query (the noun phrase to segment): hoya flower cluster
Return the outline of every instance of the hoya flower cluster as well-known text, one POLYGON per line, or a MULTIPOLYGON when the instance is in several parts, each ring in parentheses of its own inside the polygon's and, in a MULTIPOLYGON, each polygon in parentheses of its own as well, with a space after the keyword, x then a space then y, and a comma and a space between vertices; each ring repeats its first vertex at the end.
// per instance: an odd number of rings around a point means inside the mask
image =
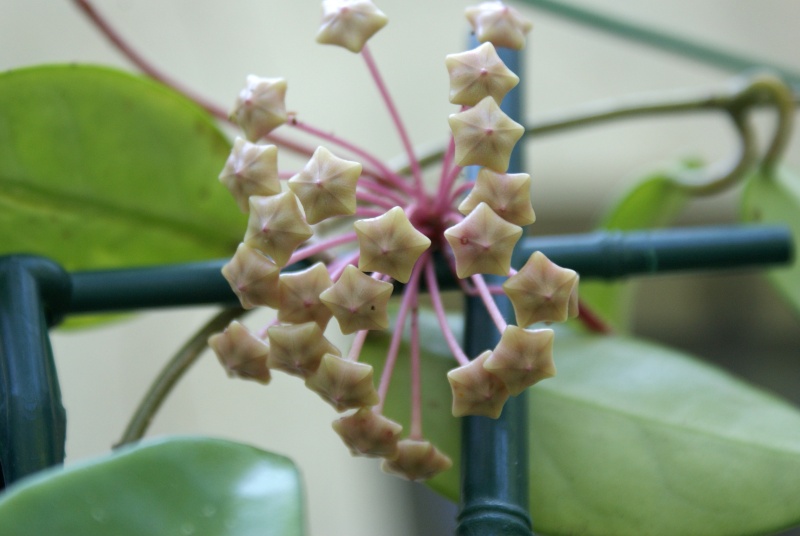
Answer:
POLYGON ((530 199, 530 175, 508 172, 510 153, 525 131, 499 108, 503 98, 520 80, 499 58, 494 45, 521 49, 530 26, 516 10, 499 2, 487 2, 468 9, 466 15, 482 45, 472 50, 448 56, 444 62, 451 81, 450 101, 460 107, 449 119, 452 136, 435 186, 424 178, 403 124, 365 42, 387 24, 387 17, 368 0, 325 0, 317 40, 362 55, 384 101, 411 164, 406 175, 393 171, 363 148, 311 125, 285 110, 286 80, 249 76, 231 115, 246 137, 237 139, 220 177, 249 219, 244 239, 222 272, 246 309, 261 306, 277 309, 277 319, 258 334, 235 322, 208 341, 230 374, 267 383, 274 369, 296 376, 339 412, 349 412, 332 425, 354 454, 384 458, 383 469, 413 480, 427 479, 450 467, 450 459, 424 438, 421 419, 419 314, 422 284, 458 366, 447 375, 453 391, 453 414, 498 417, 507 398, 556 373, 552 359, 553 331, 527 328, 534 323, 563 321, 577 313, 577 273, 556 266, 537 251, 518 273, 510 267, 512 251, 525 226, 536 220, 530 199), (449 328, 434 267, 435 256, 447 260, 465 292, 480 296, 502 335, 499 344, 470 360, 449 328), (411 429, 404 440, 402 427, 381 414, 397 359, 409 358, 412 375, 411 429), (371 366, 357 361, 368 332, 391 327, 387 307, 397 283, 404 284, 382 376, 376 389, 371 366), (293 173, 278 172, 276 143, 286 145, 272 132, 280 125, 316 136, 323 144, 315 148, 294 143, 289 147, 310 157, 304 168, 293 173), (355 334, 350 348, 345 354, 324 336, 332 317, 343 334, 355 334), (514 306, 517 325, 507 325, 492 299, 492 293, 505 292, 514 306), (402 331, 408 321, 411 335, 409 356, 400 356, 402 331), (462 167, 481 166, 474 185, 462 181, 462 167), (510 276, 500 289, 487 284, 482 274, 510 276), (343 228, 324 223, 338 220, 347 223, 345 232, 331 232, 343 228))

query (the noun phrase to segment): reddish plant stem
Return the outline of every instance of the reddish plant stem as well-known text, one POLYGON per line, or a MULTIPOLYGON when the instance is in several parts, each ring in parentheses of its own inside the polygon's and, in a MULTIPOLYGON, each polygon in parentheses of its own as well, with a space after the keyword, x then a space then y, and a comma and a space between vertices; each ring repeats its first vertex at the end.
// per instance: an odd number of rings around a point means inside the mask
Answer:
POLYGON ((413 307, 411 313, 411 361, 410 365, 411 373, 411 398, 412 402, 410 427, 409 436, 410 439, 419 440, 423 440, 422 427, 422 401, 421 378, 421 364, 420 345, 418 300, 417 292, 414 292, 413 303, 413 307))
POLYGON ((395 205, 403 206, 408 203, 408 198, 400 195, 390 188, 383 184, 379 183, 377 179, 374 180, 366 178, 362 175, 358 182, 358 186, 364 189, 369 189, 374 193, 386 198, 387 200, 391 200, 395 205))
POLYGON ((404 288, 404 292, 398 312, 379 384, 378 391, 380 401, 377 407, 378 414, 382 411, 398 355, 407 316, 410 308, 416 302, 416 298, 419 288, 420 273, 429 263, 430 254, 426 252, 417 260, 408 283, 404 288))
POLYGON ((350 349, 348 353, 347 360, 354 362, 358 361, 359 357, 367 336, 368 336, 369 330, 359 330, 356 334, 351 345, 350 349))
POLYGON ((358 199, 388 210, 395 206, 393 203, 389 202, 384 198, 374 194, 367 192, 361 191, 357 191, 356 195, 358 199))
POLYGON ((613 333, 613 328, 604 321, 582 301, 579 300, 579 306, 578 319, 589 331, 602 334, 609 334, 613 333))
POLYGON ((416 188, 421 196, 424 194, 424 188, 420 166, 413 149, 409 136, 395 105, 367 45, 362 48, 361 54, 365 61, 369 71, 389 112, 407 155, 414 179, 416 188))
POLYGON ((327 266, 331 278, 333 282, 337 281, 343 272, 347 265, 353 264, 357 264, 360 254, 358 250, 348 255, 338 258, 327 266))
POLYGON ((448 346, 453 356, 460 365, 464 365, 468 364, 470 360, 461 347, 451 329, 447 321, 446 314, 442 301, 433 263, 431 262, 426 264, 425 269, 426 282, 430 298, 443 335, 448 346))
POLYGON ((501 333, 506 329, 507 324, 504 318, 492 296, 482 275, 478 274, 470 276, 486 309, 496 326, 499 332, 501 333))
POLYGON ((332 237, 305 247, 296 251, 290 258, 287 264, 292 264, 308 258, 316 254, 327 250, 331 248, 357 240, 357 236, 355 232, 352 232, 332 237))
POLYGON ((384 210, 364 207, 358 207, 355 214, 357 217, 370 218, 378 217, 386 213, 384 210))

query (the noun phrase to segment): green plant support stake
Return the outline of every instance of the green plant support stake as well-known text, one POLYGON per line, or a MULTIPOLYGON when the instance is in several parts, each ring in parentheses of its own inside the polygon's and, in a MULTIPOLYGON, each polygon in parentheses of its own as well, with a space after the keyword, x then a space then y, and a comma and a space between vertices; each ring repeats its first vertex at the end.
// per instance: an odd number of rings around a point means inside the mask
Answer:
POLYGON ((61 397, 48 334, 49 325, 56 322, 58 313, 52 306, 58 304, 65 309, 71 290, 69 275, 56 263, 40 257, 17 255, 0 257, 0 464, 3 474, 3 483, 15 481, 22 477, 63 461, 66 429, 66 419, 61 397))
MULTIPOLYGON (((507 401, 500 417, 496 420, 480 416, 470 416, 462 418, 461 487, 461 499, 457 530, 458 536, 531 536, 532 524, 529 512, 528 483, 528 426, 526 392, 507 401)), ((465 334, 464 347, 467 355, 474 357, 483 351, 495 347, 500 337, 480 299, 476 297, 467 297, 466 302, 465 334)), ((510 117, 518 121, 523 117, 522 102, 524 76, 519 52, 499 47, 498 53, 506 66, 520 77, 520 84, 505 96, 500 108, 510 117)), ((523 172, 522 147, 518 143, 511 155, 509 173, 523 172)), ((509 300, 504 296, 494 298, 507 321, 513 315, 509 300)), ((486 279, 488 284, 502 283, 503 278, 489 275, 486 279)), ((479 44, 472 38, 471 48, 479 44)))

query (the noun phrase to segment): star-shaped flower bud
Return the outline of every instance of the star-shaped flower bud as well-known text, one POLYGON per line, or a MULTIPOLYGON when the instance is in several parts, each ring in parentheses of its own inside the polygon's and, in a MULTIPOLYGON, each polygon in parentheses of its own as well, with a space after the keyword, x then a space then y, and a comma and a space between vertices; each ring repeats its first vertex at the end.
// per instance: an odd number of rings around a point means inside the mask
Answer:
POLYGON ((291 178, 288 182, 288 186, 299 198, 305 210, 308 223, 314 224, 333 216, 354 214, 356 209, 356 185, 363 166, 359 163, 338 158, 325 148, 320 146, 315 151, 311 158, 302 171, 291 178))
POLYGON ((352 265, 348 265, 336 283, 331 287, 320 294, 320 299, 332 312, 337 319, 343 334, 349 334, 361 330, 386 329, 389 324, 387 306, 394 287, 388 283, 374 279, 360 271, 352 265))
POLYGON ((325 354, 316 372, 307 378, 305 382, 306 386, 315 392, 339 412, 343 412, 347 409, 373 406, 379 402, 379 398, 373 384, 373 369, 370 365, 346 360, 332 354, 325 354))
POLYGON ((278 320, 287 323, 302 323, 312 321, 316 322, 323 331, 332 316, 332 311, 320 301, 319 295, 333 284, 328 271, 323 263, 319 262, 308 268, 299 272, 281 274, 279 278, 279 293, 278 320))
POLYGON ((242 128, 248 140, 254 142, 270 133, 274 129, 287 121, 287 114, 284 100, 287 87, 286 81, 282 78, 263 78, 253 75, 248 75, 246 85, 237 98, 230 119, 242 128))
POLYGON ((578 274, 573 270, 560 267, 551 261, 542 252, 533 253, 522 269, 503 283, 503 288, 512 303, 519 326, 526 327, 536 322, 561 322, 578 315, 578 274))
POLYGON ((237 321, 232 321, 224 331, 213 335, 208 339, 208 343, 215 353, 228 374, 228 376, 254 380, 265 385, 270 381, 271 377, 267 362, 270 349, 266 343, 251 333, 247 328, 237 321))
POLYGON ((402 429, 401 425, 367 408, 362 408, 352 414, 341 418, 332 423, 332 427, 348 447, 352 455, 357 456, 392 458, 396 457, 398 453, 397 445, 402 429))
POLYGON ((504 275, 509 274, 512 253, 515 245, 522 233, 522 228, 506 221, 495 213, 485 202, 481 202, 464 220, 446 230, 444 234, 455 255, 456 270, 458 278, 465 278, 478 273, 504 275))
POLYGON ((413 227, 402 208, 395 207, 378 217, 359 220, 353 224, 358 237, 360 253, 359 270, 379 272, 390 276, 396 280, 406 284, 409 280, 414 266, 419 257, 431 244, 430 239, 413 227))
POLYGON ((486 96, 474 107, 464 111, 450 115, 448 120, 455 140, 455 160, 459 166, 477 165, 484 166, 501 173, 508 169, 512 149, 524 133, 524 127, 511 119, 502 111, 492 97, 486 96))
POLYGON ((481 415, 496 419, 500 416, 504 405, 509 396, 509 390, 501 379, 487 371, 484 367, 484 363, 492 353, 487 350, 470 362, 448 372, 447 376, 450 383, 453 395, 452 414, 456 417, 461 417, 467 415, 481 415))
POLYGON ((490 96, 499 104, 507 93, 519 83, 519 77, 505 66, 492 44, 487 42, 472 50, 446 56, 445 62, 450 78, 450 94, 449 99, 451 103, 469 106, 474 106, 485 97, 490 96))
POLYGON ((280 268, 270 259, 265 256, 259 251, 241 242, 233 257, 222 269, 222 274, 229 283, 233 291, 238 297, 243 308, 250 309, 256 306, 263 306, 274 307, 278 305, 279 276, 280 268))
POLYGON ((367 41, 378 31, 388 23, 388 18, 370 0, 323 0, 323 20, 316 37, 317 43, 339 45, 355 53, 360 52, 367 41))
POLYGON ((529 175, 524 173, 514 174, 502 174, 483 168, 478 174, 475 184, 467 197, 463 200, 458 209, 462 214, 467 215, 481 202, 486 202, 494 212, 505 220, 516 225, 524 226, 535 222, 535 214, 531 205, 530 194, 530 188, 531 180, 529 175))
POLYGON ((467 8, 465 12, 468 20, 480 42, 491 42, 498 47, 505 47, 517 50, 524 48, 525 44, 525 35, 532 29, 532 24, 526 19, 514 8, 506 5, 500 1, 489 1, 467 8))
POLYGON ((340 356, 341 352, 329 340, 325 338, 321 329, 314 321, 300 324, 269 326, 268 331, 270 346, 270 354, 268 364, 271 368, 278 369, 290 374, 306 379, 317 370, 324 354, 330 354, 340 356))
POLYGON ((234 197, 242 212, 248 212, 249 208, 248 198, 252 195, 263 196, 270 196, 280 193, 281 189, 278 176, 277 163, 277 149, 276 145, 253 144, 240 137, 237 137, 230 155, 220 175, 219 179, 228 189, 234 197))
POLYGON ((313 235, 313 231, 306 221, 299 201, 293 192, 289 191, 270 197, 256 196, 250 196, 250 216, 244 242, 248 245, 268 255, 280 266, 285 266, 290 258, 296 247, 307 240, 313 235))
POLYGON ((554 335, 551 329, 527 330, 510 324, 504 331, 498 344, 483 364, 485 370, 502 380, 511 395, 517 395, 540 380, 555 376, 556 370, 553 361, 552 351, 554 335))
POLYGON ((398 456, 391 460, 384 460, 381 467, 384 472, 413 481, 422 481, 427 480, 452 467, 452 460, 427 441, 407 439, 398 442, 398 456))

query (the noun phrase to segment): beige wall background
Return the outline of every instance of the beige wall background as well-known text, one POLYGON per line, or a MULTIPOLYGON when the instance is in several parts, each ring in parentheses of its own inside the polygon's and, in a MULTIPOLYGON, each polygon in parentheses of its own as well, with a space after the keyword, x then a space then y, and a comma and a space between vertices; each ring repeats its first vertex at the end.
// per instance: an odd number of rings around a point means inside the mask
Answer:
MULTIPOLYGON (((97 7, 138 50, 171 76, 227 107, 232 102, 248 74, 285 77, 289 84, 287 104, 311 123, 361 142, 387 160, 402 151, 361 59, 341 49, 318 45, 313 41, 321 10, 317 1, 280 2, 276 0, 215 2, 199 0, 97 0, 97 7)), ((307 486, 310 534, 319 536, 424 534, 414 519, 412 486, 381 474, 374 461, 351 458, 329 426, 336 413, 294 379, 277 373, 268 388, 228 379, 209 353, 178 387, 153 425, 152 434, 197 433, 231 438, 291 456, 300 466, 307 486)), ((620 190, 647 171, 692 155, 714 160, 729 153, 735 140, 724 119, 710 114, 667 119, 637 120, 541 138, 528 144, 529 169, 534 176, 534 202, 538 218, 534 233, 586 230, 620 190)), ((68 457, 70 462, 107 452, 152 378, 170 354, 213 312, 210 308, 149 313, 93 331, 54 333, 53 342, 69 419, 68 457)), ((569 108, 587 101, 614 98, 638 92, 721 86, 732 75, 589 30, 534 10, 523 9, 534 22, 527 59, 527 109, 530 117, 569 108)), ((460 0, 381 0, 377 4, 390 16, 390 24, 369 43, 417 145, 444 141, 448 131, 446 118, 454 109, 447 101, 448 82, 443 63, 444 55, 463 50, 467 29, 462 8, 473 3, 460 0)), ((576 3, 800 70, 797 34, 800 4, 791 0, 675 0, 668 2, 629 2, 622 0, 584 0, 576 3)), ((4 0, 0 9, 0 69, 50 62, 90 62, 130 67, 67 1, 4 0)), ((734 195, 695 204, 686 221, 728 222, 736 211, 734 195)), ((686 330, 683 316, 666 310, 649 319, 679 338, 686 330)), ((796 169, 800 166, 800 148, 794 140, 786 160, 796 169)), ((766 132, 771 123, 768 113, 758 121, 766 132)), ((675 287, 658 283, 666 294, 675 294, 675 287)), ((775 296, 764 299, 771 308, 775 296)), ((287 158, 283 166, 298 165, 287 158)))

